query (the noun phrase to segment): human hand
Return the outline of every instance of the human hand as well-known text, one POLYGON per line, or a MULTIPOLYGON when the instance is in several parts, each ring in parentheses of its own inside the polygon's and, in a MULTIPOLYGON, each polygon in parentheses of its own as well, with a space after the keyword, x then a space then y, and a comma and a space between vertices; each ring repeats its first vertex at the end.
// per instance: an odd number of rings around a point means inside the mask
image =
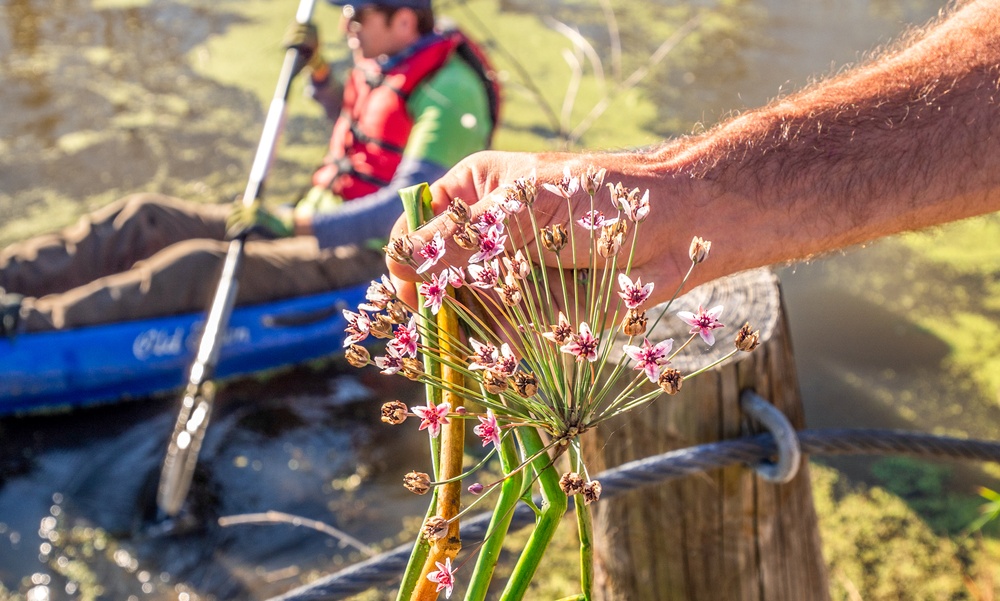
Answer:
POLYGON ((300 23, 293 21, 286 30, 282 44, 287 49, 296 49, 304 60, 304 64, 314 71, 320 71, 328 68, 319 51, 318 31, 313 23, 300 23))
MULTIPOLYGON (((558 254, 546 249, 539 233, 545 228, 560 225, 573 230, 581 240, 585 232, 576 222, 592 209, 600 211, 610 219, 620 214, 606 185, 597 184, 593 200, 583 189, 568 195, 569 199, 543 188, 544 183, 567 189, 591 168, 607 168, 605 182, 621 185, 626 191, 639 189, 636 200, 649 188, 650 213, 637 227, 641 232, 636 239, 631 230, 624 239, 626 254, 633 244, 630 275, 656 284, 650 303, 668 300, 688 270, 688 244, 695 233, 682 222, 672 221, 679 214, 668 203, 682 182, 675 182, 664 174, 635 175, 643 159, 640 154, 593 154, 480 152, 465 159, 431 187, 433 212, 438 216, 409 236, 417 266, 423 261, 419 253, 438 233, 445 242, 445 253, 448 265, 466 265, 477 249, 465 250, 453 239, 461 226, 444 214, 453 199, 459 198, 468 204, 472 222, 504 204, 506 186, 535 172, 537 196, 532 206, 533 222, 525 212, 510 216, 506 245, 509 256, 519 248, 527 258, 550 269, 583 269, 590 266, 590 244, 566 245, 558 254), (567 169, 572 178, 566 178, 567 169)), ((421 280, 414 267, 389 260, 388 266, 401 297, 413 306, 416 300, 412 282, 421 280)), ((393 229, 392 238, 396 240, 409 232, 404 218, 399 219, 393 229)), ((557 303, 562 303, 562 289, 550 290, 557 303)), ((559 278, 549 278, 553 286, 559 278)))
POLYGON ((231 239, 245 236, 253 233, 268 238, 288 237, 294 235, 294 224, 291 210, 280 214, 273 213, 264 208, 259 199, 248 205, 237 199, 227 220, 227 236, 231 239))

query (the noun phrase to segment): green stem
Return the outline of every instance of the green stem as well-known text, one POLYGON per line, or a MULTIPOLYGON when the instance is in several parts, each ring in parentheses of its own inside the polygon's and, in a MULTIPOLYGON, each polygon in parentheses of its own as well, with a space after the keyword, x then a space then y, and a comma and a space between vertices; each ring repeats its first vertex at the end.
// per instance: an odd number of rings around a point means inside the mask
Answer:
MULTIPOLYGON (((407 564, 397 596, 397 601, 409 600, 419 582, 420 576, 430 552, 430 544, 424 537, 418 536, 407 564)), ((427 183, 402 189, 400 195, 410 231, 416 231, 430 213, 429 206, 430 195, 427 183)), ((439 439, 430 439, 432 466, 435 479, 437 479, 440 454, 439 439)), ((425 371, 429 374, 439 376, 439 365, 430 359, 430 354, 424 354, 425 371)), ((440 393, 428 382, 425 386, 426 398, 436 403, 440 401, 440 393)), ((436 514, 438 489, 435 486, 425 519, 436 514)), ((425 324, 433 322, 429 309, 421 308, 420 313, 425 324)), ((418 298, 418 308, 424 304, 418 298)), ((425 343, 433 345, 433 342, 425 339, 425 343)))
MULTIPOLYGON (((567 511, 568 499, 559 486, 559 475, 546 453, 534 460, 534 466, 537 472, 543 499, 543 506, 533 531, 523 550, 501 597, 502 601, 519 601, 523 598, 546 549, 553 536, 562 516, 567 511)), ((526 455, 533 455, 545 447, 537 429, 528 427, 518 429, 526 455)))
MULTIPOLYGON (((582 594, 580 598, 586 601, 590 601, 592 597, 594 576, 593 571, 593 529, 591 512, 584 499, 583 494, 578 494, 573 497, 576 515, 580 545, 580 577, 582 594)), ((571 451, 575 463, 577 451, 574 447, 571 451)))
POLYGON ((501 444, 500 460, 503 472, 510 475, 503 482, 496 506, 466 593, 465 601, 482 601, 486 596, 505 537, 521 492, 523 471, 511 472, 518 467, 519 459, 514 438, 506 435, 501 444))

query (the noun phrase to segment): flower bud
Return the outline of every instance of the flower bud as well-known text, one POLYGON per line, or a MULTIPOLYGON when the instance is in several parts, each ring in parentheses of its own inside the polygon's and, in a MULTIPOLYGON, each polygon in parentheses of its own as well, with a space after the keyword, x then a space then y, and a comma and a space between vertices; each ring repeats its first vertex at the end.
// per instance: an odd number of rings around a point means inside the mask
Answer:
POLYGON ((628 310, 622 324, 622 330, 626 335, 633 336, 644 335, 647 329, 648 321, 645 310, 637 308, 633 308, 628 310))
POLYGON ((478 495, 482 493, 485 487, 480 483, 474 483, 468 487, 468 492, 474 495, 478 495))
POLYGON ((413 245, 409 236, 406 235, 391 239, 389 244, 383 249, 388 257, 398 263, 407 264, 411 261, 413 253, 413 245))
POLYGON ((371 320, 370 333, 377 338, 384 339, 390 339, 394 337, 393 330, 393 323, 390 317, 384 314, 378 314, 371 320))
POLYGON ((538 382, 537 378, 533 373, 518 371, 513 374, 512 378, 515 389, 520 396, 527 398, 534 396, 538 390, 538 382))
POLYGON ((542 242, 544 247, 549 250, 557 253, 561 251, 567 242, 567 231, 564 225, 559 224, 552 226, 541 228, 542 242))
POLYGON ((349 364, 357 368, 361 368, 367 366, 370 362, 370 353, 365 347, 355 344, 351 344, 345 353, 345 356, 349 364))
POLYGON ((662 371, 658 379, 658 385, 665 393, 671 395, 675 394, 681 389, 683 380, 681 373, 677 369, 669 368, 662 371))
POLYGON ((752 352, 759 344, 760 330, 752 331, 748 322, 746 322, 737 333, 735 339, 735 347, 739 350, 745 352, 752 352))
POLYGON ((402 402, 398 400, 384 403, 381 408, 381 421, 393 425, 397 425, 401 424, 407 419, 408 413, 408 407, 402 402))
POLYGON ((442 517, 434 515, 428 518, 424 524, 421 531, 423 537, 429 541, 435 541, 440 540, 446 537, 449 529, 449 522, 442 517))
POLYGON ((584 497, 585 503, 587 505, 591 504, 599 500, 602 490, 602 486, 598 480, 592 480, 583 486, 582 493, 584 497))
POLYGON ((421 360, 413 357, 404 357, 402 360, 402 365, 400 373, 407 378, 413 381, 419 381, 420 377, 424 374, 423 364, 421 360))
POLYGON ((696 235, 692 240, 689 250, 689 257, 693 263, 699 263, 705 260, 709 253, 711 247, 711 243, 696 235))
POLYGON ((594 165, 588 165, 585 173, 580 176, 580 185, 590 196, 594 196, 596 192, 601 186, 608 170, 603 168, 599 170, 594 165))
POLYGON ((403 480, 404 486, 408 490, 418 495, 425 495, 430 489, 431 480, 427 473, 412 471, 405 475, 403 480))
POLYGON ((533 204, 537 196, 537 183, 533 174, 531 177, 521 177, 514 181, 513 188, 518 200, 526 205, 533 204))
POLYGON ((559 485, 563 492, 568 496, 583 493, 585 484, 583 479, 577 472, 566 472, 560 478, 559 485))
POLYGON ((446 211, 447 216, 454 222, 461 225, 469 222, 470 214, 470 210, 468 204, 456 196, 455 198, 451 200, 446 211))

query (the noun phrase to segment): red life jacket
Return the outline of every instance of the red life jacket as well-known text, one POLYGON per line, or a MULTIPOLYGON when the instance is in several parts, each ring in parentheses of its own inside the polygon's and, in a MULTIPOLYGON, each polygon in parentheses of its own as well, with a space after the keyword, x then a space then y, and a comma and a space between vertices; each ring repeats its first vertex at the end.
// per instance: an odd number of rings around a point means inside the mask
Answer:
MULTIPOLYGON (((471 42, 459 32, 452 31, 429 43, 384 72, 372 67, 356 66, 346 80, 341 113, 334 126, 327 155, 322 166, 313 174, 313 185, 328 188, 347 201, 372 193, 389 184, 399 164, 414 122, 407 110, 406 102, 415 88, 434 74, 461 48, 460 56, 471 63, 467 55, 471 42)), ((488 89, 494 128, 496 124, 499 101, 498 89, 488 89)), ((492 71, 479 70, 482 65, 473 64, 479 73, 490 73, 484 80, 496 86, 492 71)), ((483 54, 476 49, 478 57, 483 54)))

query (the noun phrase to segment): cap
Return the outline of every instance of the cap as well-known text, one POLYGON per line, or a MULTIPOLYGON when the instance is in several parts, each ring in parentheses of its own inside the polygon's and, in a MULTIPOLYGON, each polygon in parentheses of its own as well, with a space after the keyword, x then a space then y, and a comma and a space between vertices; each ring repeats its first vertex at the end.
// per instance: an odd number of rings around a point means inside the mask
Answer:
POLYGON ((357 9, 372 5, 396 8, 430 9, 432 0, 329 0, 330 4, 341 6, 350 5, 357 9))

